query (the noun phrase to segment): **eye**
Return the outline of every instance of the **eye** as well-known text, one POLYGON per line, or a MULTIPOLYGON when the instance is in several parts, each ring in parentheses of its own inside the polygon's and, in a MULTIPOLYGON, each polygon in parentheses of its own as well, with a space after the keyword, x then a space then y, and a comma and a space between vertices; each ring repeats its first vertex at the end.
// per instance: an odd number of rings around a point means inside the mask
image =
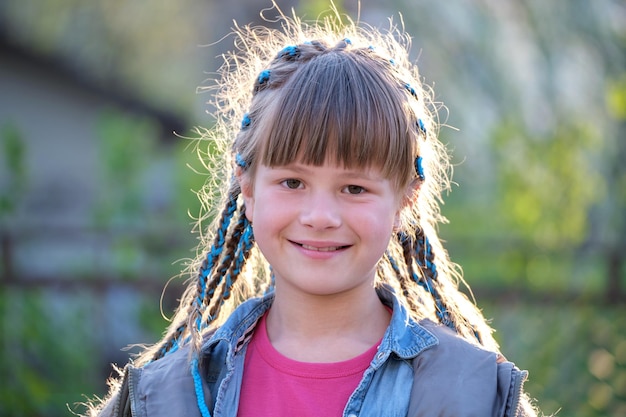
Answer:
POLYGON ((356 185, 349 185, 344 188, 345 192, 346 192, 350 194, 360 194, 365 192, 366 191, 363 187, 356 185))
POLYGON ((283 181, 282 180, 282 184, 288 188, 291 189, 297 189, 301 187, 302 183, 300 180, 294 179, 287 179, 283 181))

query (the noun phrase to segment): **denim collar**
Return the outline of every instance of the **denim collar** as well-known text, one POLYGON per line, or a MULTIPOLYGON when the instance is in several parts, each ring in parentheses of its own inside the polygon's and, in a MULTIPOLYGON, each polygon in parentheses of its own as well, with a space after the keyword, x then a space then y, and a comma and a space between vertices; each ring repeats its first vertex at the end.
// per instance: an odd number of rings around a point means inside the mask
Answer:
MULTIPOLYGON (((410 317, 406 309, 399 301, 392 289, 388 287, 377 288, 377 293, 382 303, 392 309, 392 317, 372 364, 375 368, 381 366, 392 353, 402 360, 408 360, 413 358, 423 351, 438 344, 436 336, 410 317)), ((224 324, 218 329, 213 334, 203 345, 202 352, 206 353, 210 351, 220 342, 228 344, 230 354, 235 354, 245 347, 250 339, 257 322, 261 317, 271 306, 274 299, 274 293, 272 292, 263 297, 247 300, 234 310, 224 324)))

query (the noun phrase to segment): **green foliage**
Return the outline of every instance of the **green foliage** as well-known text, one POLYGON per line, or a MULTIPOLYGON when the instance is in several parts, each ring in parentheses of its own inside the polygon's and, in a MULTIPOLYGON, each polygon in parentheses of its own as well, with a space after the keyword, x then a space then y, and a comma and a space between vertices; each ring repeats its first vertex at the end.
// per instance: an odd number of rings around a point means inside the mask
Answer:
POLYGON ((59 302, 59 297, 67 301, 68 295, 52 294, 41 291, 8 289, 0 289, 0 316, 2 332, 0 363, 0 372, 3 382, 0 392, 0 415, 58 416, 67 414, 67 403, 73 400, 78 401, 83 400, 76 394, 82 392, 94 392, 101 383, 94 374, 94 358, 100 355, 93 333, 93 327, 86 318, 91 317, 92 304, 87 299, 59 302))
POLYGON ((101 199, 96 210, 96 219, 98 223, 103 223, 108 226, 119 222, 123 223, 131 219, 136 220, 141 218, 140 214, 144 209, 142 198, 142 173, 146 170, 149 160, 154 155, 156 139, 158 134, 154 122, 148 119, 139 119, 111 109, 101 114, 96 134, 99 140, 98 154, 101 162, 102 189, 101 199))
POLYGON ((607 178, 607 195, 605 200, 603 214, 608 220, 609 225, 606 229, 607 240, 613 241, 618 250, 626 245, 626 217, 624 213, 626 206, 626 165, 623 161, 626 157, 626 111, 626 71, 607 79, 605 96, 608 113, 614 123, 608 126, 607 130, 611 137, 605 153, 604 162, 606 166, 605 170, 607 178))
MULTIPOLYGON (((301 2, 297 8, 298 16, 302 17, 306 20, 316 20, 332 14, 330 10, 331 4, 328 0, 310 0, 312 1, 301 2)), ((343 13, 344 10, 343 5, 344 2, 340 0, 337 0, 333 2, 339 12, 343 13)))
POLYGON ((584 124, 568 124, 564 120, 556 130, 541 134, 529 131, 518 119, 508 119, 497 126, 491 135, 493 168, 493 189, 481 190, 482 195, 454 193, 444 210, 453 223, 443 229, 443 234, 449 242, 448 249, 453 259, 461 265, 470 284, 485 288, 517 288, 532 292, 576 291, 588 294, 602 293, 603 278, 602 253, 581 249, 591 234, 590 211, 605 198, 607 190, 606 179, 594 165, 605 145, 599 138, 597 132, 584 124))
POLYGON ((0 220, 15 210, 18 199, 23 194, 26 181, 27 174, 25 162, 26 146, 21 133, 16 125, 10 123, 5 125, 0 129, 1 153, 0 178, 4 179, 0 183, 0 220))
POLYGON ((586 306, 582 304, 560 305, 541 305, 521 303, 491 303, 484 304, 486 315, 494 317, 493 324, 498 330, 496 336, 506 356, 523 369, 529 370, 530 376, 525 388, 535 397, 546 415, 560 411, 556 416, 581 417, 620 416, 626 413, 626 311, 623 307, 612 307, 586 306))
POLYGON ((617 120, 623 121, 626 120, 626 73, 622 73, 616 80, 607 80, 607 91, 606 93, 607 107, 611 116, 617 120))
POLYGON ((588 213, 593 204, 603 197, 603 179, 590 163, 597 153, 600 142, 595 132, 585 125, 560 124, 555 131, 544 135, 528 132, 521 123, 509 120, 502 123, 496 128, 493 137, 498 185, 497 200, 501 206, 499 212, 503 214, 508 233, 522 237, 544 249, 565 248, 580 244, 589 233, 588 213))
MULTIPOLYGON (((193 150, 195 139, 173 138, 174 144, 165 144, 159 139, 160 132, 155 120, 121 112, 110 109, 102 113, 97 126, 99 165, 99 198, 93 212, 93 225, 106 239, 103 254, 106 258, 104 269, 110 271, 110 276, 117 276, 130 280, 151 277, 162 282, 179 273, 182 266, 172 262, 189 257, 189 249, 196 244, 188 229, 202 211, 197 194, 211 175, 202 166, 193 150)), ((212 152, 210 147, 205 151, 212 152)))

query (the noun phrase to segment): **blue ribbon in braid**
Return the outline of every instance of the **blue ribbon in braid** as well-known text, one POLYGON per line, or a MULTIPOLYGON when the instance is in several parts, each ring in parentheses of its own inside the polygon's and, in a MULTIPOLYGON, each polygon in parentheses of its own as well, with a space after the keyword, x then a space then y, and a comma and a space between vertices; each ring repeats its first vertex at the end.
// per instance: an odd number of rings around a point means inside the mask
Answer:
MULTIPOLYGON (((239 274, 244 263, 247 255, 252 247, 254 240, 252 226, 245 216, 243 216, 244 229, 237 250, 237 257, 232 271, 232 275, 230 273, 225 277, 226 283, 226 289, 224 293, 224 299, 228 298, 232 281, 232 277, 239 274)), ((211 417, 210 412, 205 401, 202 383, 202 377, 200 374, 198 357, 196 353, 191 363, 191 371, 194 383, 194 389, 196 396, 197 404, 202 417, 211 417)))
POLYGON ((254 238, 252 228, 250 223, 245 215, 240 220, 244 227, 237 249, 233 267, 230 272, 227 273, 225 277, 226 284, 223 298, 226 299, 230 296, 230 290, 232 286, 232 277, 237 277, 240 273, 247 256, 254 242, 254 238))
MULTIPOLYGON (((207 279, 217 260, 222 252, 227 232, 232 218, 237 207, 237 197, 232 195, 224 211, 222 223, 218 229, 215 242, 212 246, 203 262, 198 275, 198 280, 200 287, 198 295, 194 301, 195 307, 198 311, 201 311, 204 303, 204 299, 213 295, 214 290, 207 292, 208 288, 206 284, 207 279)), ((162 357, 169 353, 176 351, 180 343, 178 338, 174 338, 171 342, 165 345, 159 352, 159 356, 162 357)), ((200 314, 196 319, 196 327, 199 331, 203 329, 202 318, 200 314)), ((177 333, 184 331, 185 325, 181 325, 177 330, 177 333)))
POLYGON ((191 370, 192 376, 194 383, 194 388, 196 396, 197 404, 200 411, 202 417, 211 417, 211 415, 204 398, 204 392, 202 386, 202 376, 200 375, 198 358, 196 353, 191 362, 191 370))
MULTIPOLYGON (((418 156, 415 161, 415 169, 419 179, 424 182, 425 176, 422 164, 422 157, 418 156)), ((416 123, 418 130, 426 137, 427 131, 425 125, 422 119, 419 117, 416 123)), ((416 91, 409 83, 405 83, 404 86, 407 91, 417 100, 420 100, 416 91)), ((392 60, 389 61, 395 66, 395 62, 392 60)))
MULTIPOLYGON (((438 277, 438 272, 435 265, 432 261, 433 257, 431 244, 426 237, 417 239, 415 247, 411 242, 411 240, 405 232, 399 232, 398 238, 403 247, 410 246, 418 265, 423 269, 427 269, 430 273, 423 271, 420 278, 410 263, 407 266, 413 280, 420 286, 430 293, 435 302, 437 312, 437 316, 441 323, 451 328, 456 331, 454 324, 450 318, 447 309, 443 303, 440 296, 433 283, 438 277), (422 252, 424 256, 420 256, 422 252)), ((397 269, 397 265, 392 264, 392 268, 397 269)))
MULTIPOLYGON (((431 279, 425 276, 422 280, 412 266, 409 262, 407 266, 414 282, 426 290, 432 295, 434 290, 431 279)), ((410 239, 406 233, 400 232, 398 236, 402 246, 408 245, 412 246, 410 239)), ((391 265, 397 273, 400 273, 399 269, 394 260, 391 265)), ((417 259, 418 265, 422 266, 418 257, 417 259)))
POLYGON ((426 271, 423 275, 427 284, 427 289, 431 294, 435 301, 437 309, 437 315, 440 321, 447 326, 455 330, 456 330, 454 324, 450 318, 449 313, 442 300, 440 295, 433 285, 433 280, 437 280, 438 274, 435 263, 433 261, 432 247, 427 237, 423 235, 423 239, 418 239, 417 251, 424 253, 423 262, 420 261, 421 256, 417 256, 418 264, 424 269, 430 271, 429 275, 426 271))
POLYGON ((386 255, 394 272, 398 275, 402 274, 401 273, 400 269, 397 263, 388 250, 386 253, 386 255))
MULTIPOLYGON (((178 349, 179 345, 179 341, 178 338, 175 338, 162 347, 159 351, 158 356, 154 356, 154 360, 164 357, 166 354, 174 352, 178 349)), ((177 333, 181 334, 184 330, 187 324, 183 324, 177 328, 176 333, 177 333)))
MULTIPOLYGON (((224 210, 223 218, 221 223, 217 230, 216 239, 214 243, 208 252, 199 274, 199 279, 201 287, 201 291, 195 301, 197 309, 201 310, 205 299, 213 295, 214 290, 208 290, 206 283, 208 277, 215 265, 216 261, 222 253, 227 233, 233 216, 237 208, 237 197, 233 195, 230 198, 224 210)), ((198 330, 203 330, 202 319, 200 315, 196 320, 196 326, 198 330)))

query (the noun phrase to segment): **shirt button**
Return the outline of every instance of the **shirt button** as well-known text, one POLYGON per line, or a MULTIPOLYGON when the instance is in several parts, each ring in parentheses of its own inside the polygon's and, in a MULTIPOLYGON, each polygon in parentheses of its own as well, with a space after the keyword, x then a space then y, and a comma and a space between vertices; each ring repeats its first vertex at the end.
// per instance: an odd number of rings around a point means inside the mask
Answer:
MULTIPOLYGON (((384 352, 379 352, 377 356, 378 359, 380 359, 384 358, 385 354, 384 352)), ((348 416, 351 417, 353 416, 348 416)), ((354 417, 356 417, 355 415, 354 417)))

